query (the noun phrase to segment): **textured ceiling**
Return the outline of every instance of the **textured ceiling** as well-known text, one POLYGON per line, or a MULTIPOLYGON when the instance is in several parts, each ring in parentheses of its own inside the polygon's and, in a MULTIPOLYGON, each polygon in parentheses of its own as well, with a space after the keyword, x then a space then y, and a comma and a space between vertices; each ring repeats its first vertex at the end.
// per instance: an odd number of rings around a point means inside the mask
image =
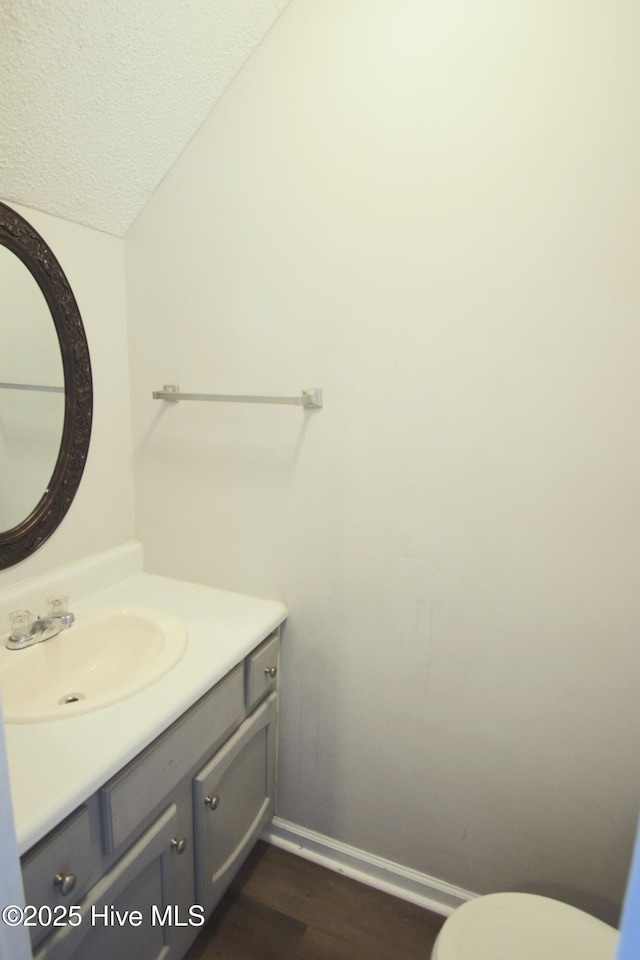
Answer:
POLYGON ((0 0, 0 197, 120 236, 122 236, 219 98, 290 0, 22 0, 0 0))

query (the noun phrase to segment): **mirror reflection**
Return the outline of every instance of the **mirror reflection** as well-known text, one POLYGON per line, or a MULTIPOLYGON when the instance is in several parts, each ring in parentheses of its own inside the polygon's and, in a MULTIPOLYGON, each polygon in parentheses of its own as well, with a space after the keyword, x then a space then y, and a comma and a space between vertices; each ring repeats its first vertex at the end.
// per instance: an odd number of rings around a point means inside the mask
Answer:
POLYGON ((65 408, 63 365, 57 333, 47 304, 40 288, 29 270, 15 255, 4 247, 0 247, 0 288, 3 292, 3 321, 0 325, 0 531, 10 531, 27 517, 46 492, 58 458, 63 431, 65 408))
POLYGON ((3 312, 0 327, 0 571, 21 561, 37 551, 59 526, 75 498, 88 457, 93 411, 93 386, 88 344, 78 305, 62 267, 43 237, 16 211, 0 201, 0 287, 3 293, 3 312))

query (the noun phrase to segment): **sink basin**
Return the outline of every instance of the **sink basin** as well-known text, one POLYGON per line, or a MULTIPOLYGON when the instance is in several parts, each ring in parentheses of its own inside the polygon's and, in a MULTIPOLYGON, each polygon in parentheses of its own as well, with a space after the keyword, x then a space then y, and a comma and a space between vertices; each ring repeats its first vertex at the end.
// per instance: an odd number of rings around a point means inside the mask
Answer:
POLYGON ((175 666, 186 649, 186 631, 180 620, 157 609, 140 606, 89 608, 77 610, 75 624, 55 637, 23 650, 9 651, 3 647, 0 651, 0 686, 5 723, 30 723, 68 718, 103 708, 129 697, 155 682, 175 666))

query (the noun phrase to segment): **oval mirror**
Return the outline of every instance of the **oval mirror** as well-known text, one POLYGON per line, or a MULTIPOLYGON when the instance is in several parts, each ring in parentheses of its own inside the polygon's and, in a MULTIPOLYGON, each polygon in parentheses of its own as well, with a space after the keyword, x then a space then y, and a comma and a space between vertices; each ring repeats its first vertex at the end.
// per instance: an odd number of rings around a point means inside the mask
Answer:
POLYGON ((0 324, 0 570, 14 564, 32 554, 52 534, 70 508, 84 469, 90 440, 93 400, 89 350, 77 304, 62 268, 40 234, 16 212, 0 202, 0 288, 3 292, 3 315, 0 324))

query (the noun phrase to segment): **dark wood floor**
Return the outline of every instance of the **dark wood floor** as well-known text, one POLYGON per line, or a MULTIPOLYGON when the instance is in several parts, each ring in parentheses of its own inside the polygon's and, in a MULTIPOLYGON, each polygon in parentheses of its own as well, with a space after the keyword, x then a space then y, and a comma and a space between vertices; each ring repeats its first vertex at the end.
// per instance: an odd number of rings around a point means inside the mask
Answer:
POLYGON ((261 842, 257 845, 229 890, 191 948, 185 960, 419 960, 428 960, 431 948, 444 919, 424 909, 376 890, 275 847, 261 842))

